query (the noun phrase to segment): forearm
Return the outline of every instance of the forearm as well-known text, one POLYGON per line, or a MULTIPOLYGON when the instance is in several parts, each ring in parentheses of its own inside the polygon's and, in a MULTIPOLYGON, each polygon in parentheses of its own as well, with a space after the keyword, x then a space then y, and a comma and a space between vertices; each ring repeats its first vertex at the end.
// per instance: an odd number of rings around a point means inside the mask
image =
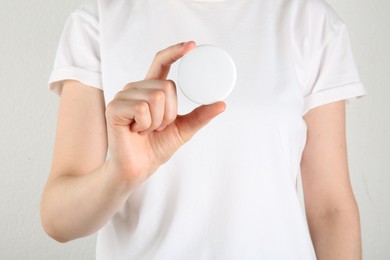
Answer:
POLYGON ((334 260, 358 260, 362 259, 359 213, 357 207, 352 210, 336 211, 332 213, 308 217, 309 223, 310 231, 318 260, 325 260, 329 259, 334 260))
POLYGON ((53 238, 61 242, 66 242, 70 240, 89 235, 99 230, 118 210, 122 206, 129 196, 134 188, 130 188, 128 184, 119 182, 114 183, 110 177, 112 171, 108 160, 98 168, 87 174, 80 176, 65 175, 49 181, 46 186, 42 196, 41 209, 41 219, 46 232, 53 238))

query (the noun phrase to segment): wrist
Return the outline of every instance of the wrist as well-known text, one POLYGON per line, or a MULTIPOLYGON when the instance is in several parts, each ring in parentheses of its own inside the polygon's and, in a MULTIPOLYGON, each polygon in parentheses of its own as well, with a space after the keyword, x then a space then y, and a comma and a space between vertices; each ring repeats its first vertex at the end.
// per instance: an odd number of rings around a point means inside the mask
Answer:
POLYGON ((123 175, 120 170, 114 162, 113 162, 111 158, 106 160, 103 166, 103 172, 105 177, 106 189, 107 190, 109 194, 120 196, 126 195, 130 195, 138 186, 135 182, 127 178, 124 178, 123 175))

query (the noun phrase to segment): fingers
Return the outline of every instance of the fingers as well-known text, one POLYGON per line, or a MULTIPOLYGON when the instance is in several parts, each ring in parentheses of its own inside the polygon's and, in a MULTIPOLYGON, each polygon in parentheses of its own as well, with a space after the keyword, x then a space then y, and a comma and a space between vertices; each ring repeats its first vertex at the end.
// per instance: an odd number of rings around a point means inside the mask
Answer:
POLYGON ((116 99, 109 103, 106 110, 106 117, 110 125, 117 126, 130 126, 130 128, 133 128, 133 131, 137 131, 149 128, 152 121, 151 114, 149 110, 149 106, 147 102, 143 101, 129 100, 116 99), (136 122, 136 125, 133 124, 136 122))
POLYGON ((196 46, 195 41, 188 41, 190 42, 176 44, 169 47, 160 51, 156 54, 147 74, 145 79, 166 79, 167 75, 169 74, 170 66, 175 62, 182 57, 188 52, 196 46))
POLYGON ((225 103, 221 101, 210 105, 204 105, 199 107, 195 109, 190 113, 186 115, 178 117, 176 122, 179 132, 181 138, 184 143, 188 141, 195 133, 207 124, 211 120, 224 111, 226 107, 225 103))
POLYGON ((171 80, 144 80, 142 81, 130 83, 125 86, 124 90, 117 93, 114 99, 125 100, 145 101, 149 107, 150 116, 152 120, 151 125, 147 128, 139 128, 136 121, 131 128, 132 131, 139 132, 142 134, 147 134, 155 130, 161 130, 166 126, 172 123, 176 119, 177 113, 177 100, 175 83, 171 80))
POLYGON ((111 116, 109 121, 116 125, 128 126, 132 132, 137 132, 141 134, 148 134, 155 130, 160 131, 173 122, 177 116, 177 107, 176 84, 171 80, 166 80, 171 65, 189 51, 195 47, 195 42, 191 41, 184 43, 176 44, 158 52, 155 57, 146 76, 145 80, 130 83, 125 86, 123 90, 117 93, 107 109, 109 110, 107 114, 111 116), (124 108, 127 104, 128 108, 124 108))

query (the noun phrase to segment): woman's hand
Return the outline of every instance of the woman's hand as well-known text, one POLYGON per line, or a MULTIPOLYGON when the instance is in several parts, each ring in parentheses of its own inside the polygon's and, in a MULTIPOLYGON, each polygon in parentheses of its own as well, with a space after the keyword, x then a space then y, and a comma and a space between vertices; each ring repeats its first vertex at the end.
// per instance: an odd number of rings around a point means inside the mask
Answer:
POLYGON ((189 140, 196 132, 225 109, 225 103, 219 102, 209 105, 200 106, 190 113, 183 116, 177 115, 177 99, 175 82, 166 79, 171 65, 189 51, 195 47, 195 43, 191 41, 186 43, 173 45, 157 53, 144 80, 127 84, 108 105, 106 111, 107 127, 109 148, 111 156, 109 166, 115 171, 109 171, 115 173, 112 179, 127 182, 133 187, 142 184, 159 166, 167 161, 179 147, 189 140))
POLYGON ((121 208, 128 198, 162 163, 166 162, 179 147, 191 138, 193 134, 213 118, 224 110, 225 104, 221 102, 212 105, 199 107, 189 114, 182 116, 177 116, 177 100, 174 82, 166 79, 171 64, 180 58, 195 46, 194 41, 183 45, 178 44, 161 51, 156 56, 144 80, 127 84, 106 107, 103 93, 100 89, 89 87, 78 81, 70 80, 64 81, 58 119, 58 124, 52 168, 42 197, 41 208, 42 223, 46 232, 57 241, 64 242, 95 233, 121 208), (106 161, 107 143, 112 157, 106 161))

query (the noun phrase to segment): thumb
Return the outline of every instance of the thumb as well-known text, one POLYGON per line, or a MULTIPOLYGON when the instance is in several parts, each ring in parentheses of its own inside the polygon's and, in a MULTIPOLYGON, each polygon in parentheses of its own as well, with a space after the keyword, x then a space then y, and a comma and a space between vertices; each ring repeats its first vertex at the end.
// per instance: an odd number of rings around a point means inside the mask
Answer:
POLYGON ((194 134, 208 123, 214 118, 225 110, 226 104, 222 102, 218 102, 208 105, 203 105, 195 109, 190 113, 186 115, 182 116, 178 116, 176 120, 176 124, 180 135, 183 141, 186 142, 191 139, 194 134))

